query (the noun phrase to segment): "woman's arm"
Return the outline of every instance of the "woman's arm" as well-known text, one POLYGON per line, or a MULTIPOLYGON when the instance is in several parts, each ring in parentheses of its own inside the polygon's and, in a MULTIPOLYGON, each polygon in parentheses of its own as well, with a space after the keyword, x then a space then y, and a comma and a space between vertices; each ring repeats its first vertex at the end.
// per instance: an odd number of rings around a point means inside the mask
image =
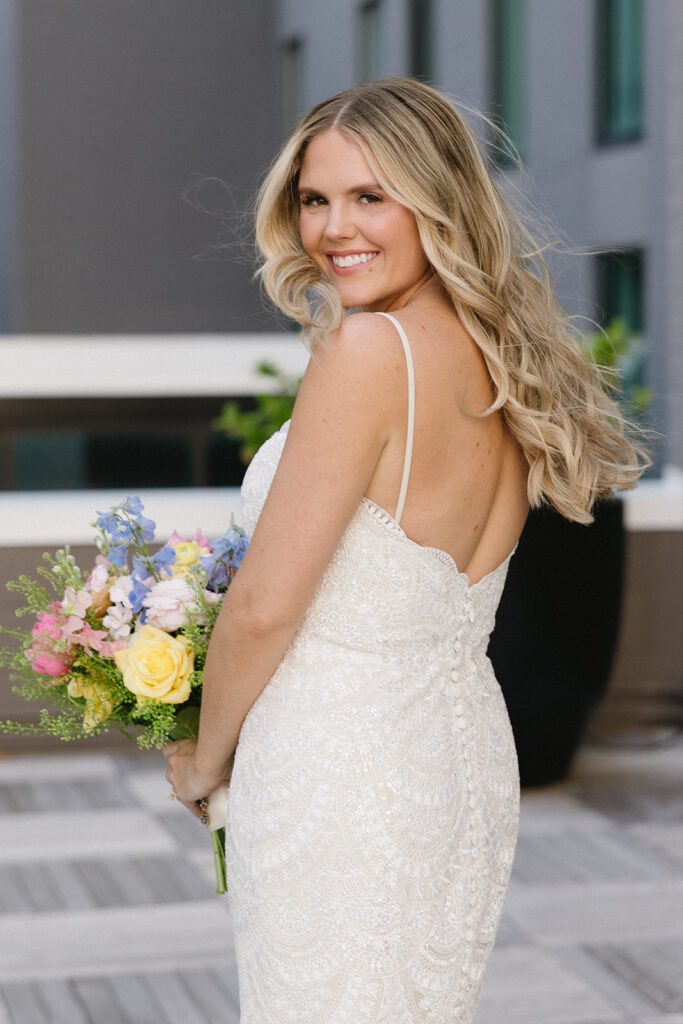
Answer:
POLYGON ((363 313, 348 316, 330 347, 318 352, 310 362, 297 399, 281 460, 243 563, 226 596, 212 636, 205 667, 199 739, 169 745, 165 751, 169 759, 168 778, 181 800, 197 813, 195 803, 228 776, 243 720, 280 662, 313 597, 315 589, 369 483, 381 453, 393 429, 405 421, 407 403, 405 359, 395 329, 385 318, 363 313))

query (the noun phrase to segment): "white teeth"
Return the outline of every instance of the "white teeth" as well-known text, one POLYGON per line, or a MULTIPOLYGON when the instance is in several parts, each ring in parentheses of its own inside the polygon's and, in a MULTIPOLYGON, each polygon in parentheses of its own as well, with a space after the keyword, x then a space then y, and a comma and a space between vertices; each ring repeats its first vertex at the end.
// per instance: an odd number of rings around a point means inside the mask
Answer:
POLYGON ((378 252, 368 252, 343 256, 332 256, 332 261, 336 267, 348 267, 367 262, 376 256, 378 252))

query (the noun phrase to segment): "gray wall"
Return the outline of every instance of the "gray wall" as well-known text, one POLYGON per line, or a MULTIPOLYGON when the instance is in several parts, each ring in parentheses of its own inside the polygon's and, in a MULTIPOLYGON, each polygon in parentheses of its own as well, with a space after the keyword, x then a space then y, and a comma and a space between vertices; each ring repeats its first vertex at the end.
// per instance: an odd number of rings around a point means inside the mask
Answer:
POLYGON ((16 117, 17 111, 16 77, 17 19, 16 0, 0 0, 0 333, 15 330, 17 307, 17 265, 18 261, 16 221, 17 217, 17 166, 18 146, 16 117))
POLYGON ((272 3, 266 0, 235 4, 219 0, 125 0, 97 4, 83 0, 23 0, 17 60, 21 99, 20 306, 14 318, 17 330, 29 332, 69 332, 258 330, 272 324, 250 279, 253 269, 244 240, 250 228, 238 218, 248 208, 255 181, 272 157, 279 133, 272 3), (182 192, 198 176, 216 176, 231 185, 229 196, 216 187, 204 190, 203 202, 231 210, 220 260, 196 260, 191 257, 215 243, 223 225, 183 202, 182 192))

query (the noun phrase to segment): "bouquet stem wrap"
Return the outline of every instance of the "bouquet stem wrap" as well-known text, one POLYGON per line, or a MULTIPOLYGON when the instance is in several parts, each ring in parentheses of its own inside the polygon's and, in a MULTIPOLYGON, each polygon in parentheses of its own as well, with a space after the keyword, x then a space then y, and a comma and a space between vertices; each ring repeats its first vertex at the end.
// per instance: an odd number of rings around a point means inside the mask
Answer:
POLYGON ((227 893, 225 845, 226 805, 228 796, 229 784, 226 782, 215 789, 207 798, 205 810, 205 822, 211 833, 217 884, 216 893, 221 894, 227 893))

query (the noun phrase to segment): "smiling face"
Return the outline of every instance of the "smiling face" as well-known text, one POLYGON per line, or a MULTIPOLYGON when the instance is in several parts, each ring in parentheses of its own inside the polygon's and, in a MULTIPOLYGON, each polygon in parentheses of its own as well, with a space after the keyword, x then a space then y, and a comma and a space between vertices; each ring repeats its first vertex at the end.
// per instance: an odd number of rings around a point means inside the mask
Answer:
POLYGON ((414 215, 404 206, 389 197, 382 187, 359 147, 341 132, 329 130, 315 136, 307 146, 299 175, 300 231, 303 247, 337 289, 344 307, 361 307, 372 312, 400 308, 429 275, 430 269, 422 249, 414 215))

